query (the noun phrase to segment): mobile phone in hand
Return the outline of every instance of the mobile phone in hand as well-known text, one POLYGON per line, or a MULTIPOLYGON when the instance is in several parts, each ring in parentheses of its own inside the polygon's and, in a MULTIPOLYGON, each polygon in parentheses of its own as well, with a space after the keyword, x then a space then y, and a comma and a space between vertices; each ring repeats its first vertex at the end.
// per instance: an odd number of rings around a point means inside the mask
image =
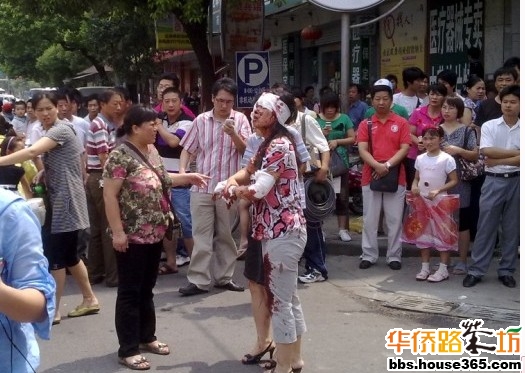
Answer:
POLYGON ((230 118, 226 120, 224 124, 229 127, 233 127, 235 126, 235 122, 233 118, 230 118))
POLYGON ((325 129, 327 130, 331 130, 332 128, 331 122, 326 122, 325 125, 325 129))

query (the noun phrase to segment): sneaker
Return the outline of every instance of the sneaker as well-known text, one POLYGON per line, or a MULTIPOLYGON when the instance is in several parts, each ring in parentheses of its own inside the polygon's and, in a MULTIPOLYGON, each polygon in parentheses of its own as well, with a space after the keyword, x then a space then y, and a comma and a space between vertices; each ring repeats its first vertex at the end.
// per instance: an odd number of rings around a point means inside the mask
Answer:
POLYGON ((190 263, 190 257, 179 255, 177 255, 176 258, 176 263, 178 267, 184 266, 190 263))
POLYGON ((318 270, 314 269, 309 272, 305 273, 305 274, 298 277, 299 281, 300 282, 304 284, 307 283, 324 282, 326 279, 318 270))
POLYGON ((430 272, 428 270, 422 269, 421 270, 416 276, 416 280, 419 281, 423 281, 427 280, 430 274, 430 272))
POLYGON ((351 239, 350 233, 346 230, 343 229, 339 231, 339 237, 342 241, 346 242, 351 241, 352 237, 351 239))
POLYGON ((448 271, 444 270, 439 270, 434 273, 427 278, 427 281, 432 282, 440 282, 448 279, 449 277, 448 271))

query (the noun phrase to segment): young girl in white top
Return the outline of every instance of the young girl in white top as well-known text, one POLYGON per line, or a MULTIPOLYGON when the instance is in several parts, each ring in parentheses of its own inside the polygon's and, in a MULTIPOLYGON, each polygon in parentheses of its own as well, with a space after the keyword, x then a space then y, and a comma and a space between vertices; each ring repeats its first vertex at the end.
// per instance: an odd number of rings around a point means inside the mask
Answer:
MULTIPOLYGON (((432 200, 437 196, 444 194, 458 183, 458 178, 456 170, 456 163, 453 157, 439 149, 445 133, 441 127, 435 128, 429 127, 423 133, 423 144, 427 152, 420 155, 416 158, 415 166, 416 172, 411 191, 413 195, 422 197, 432 200)), ((447 263, 449 263, 450 251, 442 248, 437 248, 440 252, 440 258, 441 262, 439 268, 434 274, 430 275, 430 247, 421 247, 422 267, 420 272, 416 275, 416 279, 420 281, 427 280, 431 282, 439 282, 448 279, 447 263)))

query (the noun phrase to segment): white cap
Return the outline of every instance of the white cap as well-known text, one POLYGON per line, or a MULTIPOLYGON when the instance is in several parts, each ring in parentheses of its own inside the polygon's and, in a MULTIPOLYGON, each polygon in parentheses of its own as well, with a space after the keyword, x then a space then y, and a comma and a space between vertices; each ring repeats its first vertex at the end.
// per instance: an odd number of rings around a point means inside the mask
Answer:
POLYGON ((374 83, 374 86, 383 85, 383 86, 387 86, 391 89, 393 89, 392 83, 387 79, 380 79, 374 83))

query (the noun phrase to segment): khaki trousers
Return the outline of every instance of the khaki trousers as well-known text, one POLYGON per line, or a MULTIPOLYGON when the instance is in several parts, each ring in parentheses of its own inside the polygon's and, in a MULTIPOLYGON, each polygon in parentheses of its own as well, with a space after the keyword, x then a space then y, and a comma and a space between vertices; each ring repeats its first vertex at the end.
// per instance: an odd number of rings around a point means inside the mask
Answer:
POLYGON ((235 267, 237 255, 237 248, 231 232, 231 226, 237 212, 236 203, 228 209, 223 199, 213 201, 211 194, 191 192, 190 204, 192 219, 192 231, 194 242, 194 246, 188 270, 187 277, 190 283, 197 285, 201 289, 208 290, 211 284, 213 276, 216 285, 223 285, 231 281, 235 267))
POLYGON ((93 281, 105 277, 106 284, 115 285, 118 281, 118 277, 115 251, 113 247, 111 238, 107 231, 108 224, 105 212, 105 206, 103 196, 103 188, 100 188, 99 182, 102 178, 102 172, 88 174, 86 186, 86 193, 90 226, 90 236, 88 248, 88 271, 89 279, 93 281))

